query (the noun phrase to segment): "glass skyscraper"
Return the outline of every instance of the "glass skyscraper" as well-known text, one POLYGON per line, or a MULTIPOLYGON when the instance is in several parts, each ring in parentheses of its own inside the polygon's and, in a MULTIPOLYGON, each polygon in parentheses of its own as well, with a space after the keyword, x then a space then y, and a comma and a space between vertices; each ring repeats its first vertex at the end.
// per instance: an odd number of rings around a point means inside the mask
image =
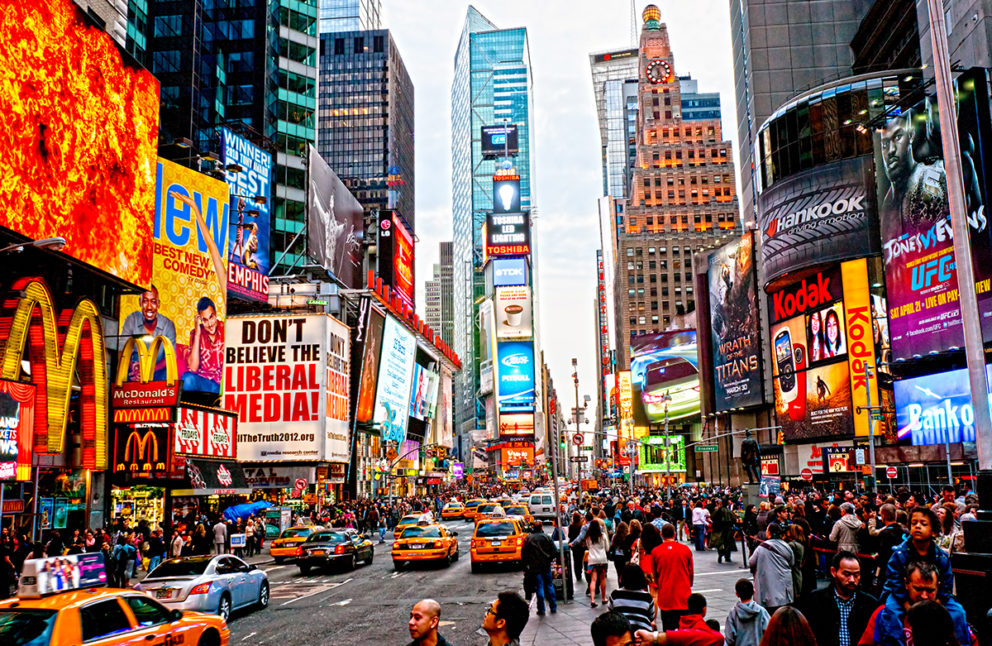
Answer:
POLYGON ((320 7, 319 20, 319 32, 323 34, 328 33, 375 30, 379 29, 381 25, 381 0, 322 0, 320 7))
POLYGON ((455 59, 451 99, 452 139, 452 163, 455 349, 464 363, 455 388, 455 424, 460 437, 470 436, 473 429, 485 427, 486 414, 483 402, 477 396, 480 387, 479 330, 476 324, 478 300, 485 295, 481 230, 487 212, 492 210, 492 179, 499 162, 481 159, 481 127, 508 123, 518 128, 519 152, 514 161, 521 181, 521 208, 528 211, 534 200, 533 151, 531 133, 531 116, 533 112, 533 85, 526 28, 500 29, 470 5, 467 12, 455 59))

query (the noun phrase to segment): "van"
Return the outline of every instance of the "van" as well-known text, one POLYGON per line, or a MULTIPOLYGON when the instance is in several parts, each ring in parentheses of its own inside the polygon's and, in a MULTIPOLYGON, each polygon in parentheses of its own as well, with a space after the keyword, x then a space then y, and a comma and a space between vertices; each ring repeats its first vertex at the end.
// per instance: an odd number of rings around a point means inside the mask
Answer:
POLYGON ((555 519, 555 513, 553 496, 549 493, 532 493, 528 500, 528 507, 531 514, 535 519, 555 519))

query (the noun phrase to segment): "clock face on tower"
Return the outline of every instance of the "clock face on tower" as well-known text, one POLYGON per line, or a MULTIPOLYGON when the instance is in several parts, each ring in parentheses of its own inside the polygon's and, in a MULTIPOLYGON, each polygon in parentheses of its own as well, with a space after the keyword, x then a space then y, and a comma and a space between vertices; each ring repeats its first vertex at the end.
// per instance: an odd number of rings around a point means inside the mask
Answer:
POLYGON ((672 79, 672 70, 668 62, 662 59, 654 59, 648 63, 646 70, 646 75, 648 80, 652 83, 656 84, 668 82, 672 79))

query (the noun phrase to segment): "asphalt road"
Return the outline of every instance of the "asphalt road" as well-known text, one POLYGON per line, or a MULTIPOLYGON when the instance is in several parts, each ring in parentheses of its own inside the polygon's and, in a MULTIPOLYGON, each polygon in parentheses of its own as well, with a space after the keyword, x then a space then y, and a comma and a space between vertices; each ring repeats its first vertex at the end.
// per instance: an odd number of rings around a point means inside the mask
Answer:
POLYGON ((410 642, 407 624, 411 607, 422 598, 433 598, 442 605, 441 633, 458 646, 487 644, 486 638, 477 633, 489 603, 503 590, 522 591, 522 572, 511 568, 493 569, 476 574, 471 573, 469 551, 472 529, 470 522, 447 522, 448 527, 458 533, 460 559, 450 566, 415 565, 396 573, 390 557, 391 533, 385 544, 377 545, 372 565, 359 565, 351 572, 315 571, 303 576, 295 565, 265 565, 271 587, 271 603, 266 610, 237 613, 230 622, 231 644, 291 646, 317 644, 353 644, 402 645, 410 642))

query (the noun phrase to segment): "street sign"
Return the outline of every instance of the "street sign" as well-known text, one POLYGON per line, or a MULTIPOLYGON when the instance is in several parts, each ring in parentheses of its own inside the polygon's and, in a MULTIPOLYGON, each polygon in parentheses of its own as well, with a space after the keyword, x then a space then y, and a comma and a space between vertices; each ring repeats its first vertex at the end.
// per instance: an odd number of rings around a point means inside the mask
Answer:
POLYGON ((806 481, 811 481, 813 477, 812 471, 808 468, 803 468, 800 474, 802 479, 806 481))
POLYGON ((859 448, 855 449, 856 459, 856 465, 865 465, 865 449, 859 448))
POLYGON ((861 469, 863 475, 871 475, 872 473, 871 466, 869 465, 863 465, 862 464, 861 469))
POLYGON ((888 466, 886 470, 886 475, 888 479, 895 479, 898 473, 896 467, 892 466, 888 466))
POLYGON ((570 459, 571 462, 578 463, 583 463, 588 461, 588 456, 572 456, 570 459))
POLYGON ((307 488, 307 482, 305 479, 299 478, 296 479, 294 484, 296 489, 303 490, 307 488))
POLYGON ((576 432, 573 436, 573 444, 577 446, 581 446, 584 442, 584 436, 580 433, 576 432))
POLYGON ((586 451, 592 451, 594 447, 590 446, 586 446, 584 445, 579 447, 579 450, 586 451))
POLYGON ((694 448, 696 452, 718 452, 718 445, 714 444, 702 444, 700 445, 696 445, 694 448))

